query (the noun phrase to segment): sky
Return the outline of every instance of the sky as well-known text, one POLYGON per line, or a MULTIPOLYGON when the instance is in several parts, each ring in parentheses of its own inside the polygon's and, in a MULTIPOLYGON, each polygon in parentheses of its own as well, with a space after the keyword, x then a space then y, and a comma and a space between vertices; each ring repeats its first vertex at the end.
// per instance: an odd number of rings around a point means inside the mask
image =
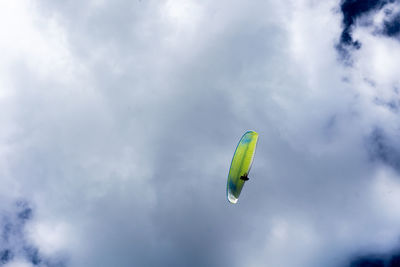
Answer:
POLYGON ((197 0, 92 0, 88 1, 6 0, 0 2, 0 267, 221 266, 330 267, 399 266, 400 258, 400 2, 396 0, 289 0, 285 1, 197 0), (230 164, 237 142, 247 130, 258 131, 259 139, 253 166, 238 203, 234 206, 226 200, 226 182, 230 164))

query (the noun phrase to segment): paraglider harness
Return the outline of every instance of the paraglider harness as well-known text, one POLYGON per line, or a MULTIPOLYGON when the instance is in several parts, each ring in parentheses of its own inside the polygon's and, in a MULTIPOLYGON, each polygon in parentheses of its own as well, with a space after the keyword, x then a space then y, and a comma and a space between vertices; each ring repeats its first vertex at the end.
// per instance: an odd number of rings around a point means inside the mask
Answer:
POLYGON ((249 179, 247 172, 245 175, 244 173, 244 175, 239 178, 244 181, 248 181, 249 179))

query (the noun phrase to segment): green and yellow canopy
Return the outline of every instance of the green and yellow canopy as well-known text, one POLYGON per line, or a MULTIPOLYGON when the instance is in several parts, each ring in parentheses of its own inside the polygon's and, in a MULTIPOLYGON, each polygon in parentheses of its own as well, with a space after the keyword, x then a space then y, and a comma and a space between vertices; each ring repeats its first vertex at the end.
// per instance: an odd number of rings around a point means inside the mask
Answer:
POLYGON ((230 203, 237 203, 240 194, 251 167, 253 160, 258 139, 258 133, 252 131, 248 131, 243 135, 238 144, 233 157, 230 168, 227 183, 227 198, 230 203))

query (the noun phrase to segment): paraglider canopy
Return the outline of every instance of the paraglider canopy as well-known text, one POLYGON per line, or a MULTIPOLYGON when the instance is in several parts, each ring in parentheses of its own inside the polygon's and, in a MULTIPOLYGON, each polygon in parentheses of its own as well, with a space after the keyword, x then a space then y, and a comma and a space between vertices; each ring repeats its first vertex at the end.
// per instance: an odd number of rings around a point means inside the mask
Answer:
POLYGON ((228 176, 227 185, 227 198, 230 203, 237 203, 240 194, 244 184, 248 179, 249 181, 248 175, 250 171, 253 160, 258 139, 258 133, 251 131, 247 131, 242 137, 239 142, 233 156, 228 176))

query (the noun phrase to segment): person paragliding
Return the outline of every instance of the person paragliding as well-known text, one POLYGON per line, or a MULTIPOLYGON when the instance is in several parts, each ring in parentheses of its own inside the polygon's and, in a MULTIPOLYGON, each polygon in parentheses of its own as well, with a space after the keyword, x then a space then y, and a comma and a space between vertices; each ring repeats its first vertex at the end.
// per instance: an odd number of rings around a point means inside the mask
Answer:
POLYGON ((242 137, 239 142, 234 153, 231 164, 228 176, 227 185, 227 198, 229 202, 234 204, 237 203, 238 199, 243 187, 245 182, 249 180, 248 174, 249 174, 252 164, 258 139, 258 134, 254 131, 247 131, 242 137))

